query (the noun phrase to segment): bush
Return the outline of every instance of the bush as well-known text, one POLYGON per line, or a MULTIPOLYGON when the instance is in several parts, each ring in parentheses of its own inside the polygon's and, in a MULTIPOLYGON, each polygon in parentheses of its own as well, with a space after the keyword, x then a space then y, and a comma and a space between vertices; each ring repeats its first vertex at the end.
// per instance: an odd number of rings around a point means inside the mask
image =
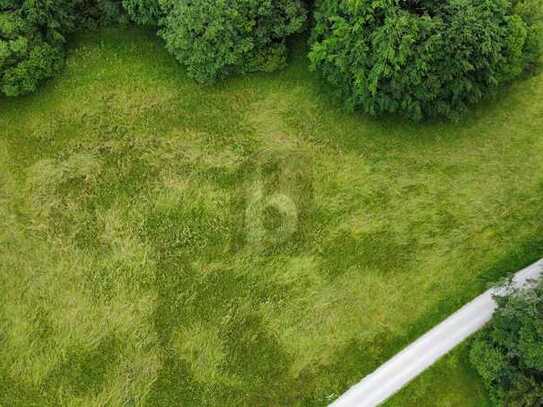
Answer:
POLYGON ((132 21, 141 25, 154 26, 158 26, 160 18, 162 14, 159 2, 159 0, 123 0, 122 3, 132 21))
POLYGON ((470 359, 482 378, 496 406, 539 406, 543 399, 543 281, 533 288, 513 291, 510 295, 498 299, 499 307, 491 323, 481 334, 477 336, 471 348, 470 359))
POLYGON ((98 26, 110 25, 117 23, 126 23, 126 16, 120 0, 81 0, 77 2, 76 15, 78 28, 94 29, 98 26))
MULTIPOLYGON (((59 32, 53 29, 45 30, 45 34, 39 29, 43 26, 47 26, 47 11, 43 12, 23 6, 18 8, 8 9, 9 6, 16 7, 12 4, 8 4, 0 12, 0 91, 6 95, 13 96, 33 92, 41 81, 51 76, 60 66, 62 59, 61 36, 59 32)), ((59 25, 69 22, 61 21, 59 25)))
POLYGON ((8 96, 15 96, 34 92, 42 81, 53 76, 63 66, 66 36, 77 28, 93 26, 101 22, 119 20, 121 8, 114 0, 28 0, 24 1, 10 0, 0 0, 0 92, 8 96))
POLYGON ((283 66, 286 59, 286 50, 285 41, 288 36, 301 30, 306 17, 304 8, 301 0, 203 0, 195 1, 161 0, 162 15, 160 35, 165 39, 167 47, 187 69, 190 76, 200 82, 211 82, 228 74, 258 71, 273 71, 283 66))
POLYGON ((14 63, 10 66, 4 69, 0 82, 0 90, 7 96, 15 96, 34 92, 37 88, 40 82, 52 76, 62 66, 63 56, 61 48, 52 46, 45 42, 36 42, 29 46, 25 46, 22 50, 22 55, 18 52, 11 53, 7 58, 13 58, 14 63))
POLYGON ((541 32, 543 9, 542 0, 384 0, 380 1, 360 0, 321 0, 317 6, 310 55, 312 66, 337 88, 348 106, 371 114, 398 113, 417 120, 437 116, 456 117, 471 105, 494 91, 501 85, 519 76, 528 67, 536 63, 542 51, 541 32))

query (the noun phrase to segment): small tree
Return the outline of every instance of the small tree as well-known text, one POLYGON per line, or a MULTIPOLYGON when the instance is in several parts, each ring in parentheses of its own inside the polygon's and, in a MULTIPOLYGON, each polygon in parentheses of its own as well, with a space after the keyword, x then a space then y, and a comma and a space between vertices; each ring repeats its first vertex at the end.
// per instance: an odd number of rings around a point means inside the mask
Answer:
POLYGON ((509 295, 497 299, 499 307, 488 327, 477 336, 471 348, 470 359, 482 378, 495 404, 499 406, 522 407, 531 407, 540 406, 543 402, 543 281, 530 289, 512 290, 509 295))
POLYGON ((286 38, 302 29, 306 16, 301 0, 203 0, 195 1, 161 0, 162 13, 160 35, 165 39, 167 47, 187 69, 190 76, 200 82, 210 82, 232 73, 243 73, 257 71, 273 71, 283 66, 286 59, 286 38))
POLYGON ((310 57, 313 67, 338 89, 349 107, 362 110, 370 114, 399 113, 417 120, 434 116, 454 117, 505 83, 517 77, 528 67, 536 62, 542 51, 541 36, 543 32, 543 1, 537 0, 321 0, 315 13, 316 23, 313 33, 310 57))
POLYGON ((62 46, 63 38, 61 30, 72 23, 69 18, 63 19, 64 15, 59 15, 59 20, 54 20, 55 11, 51 10, 46 7, 41 8, 25 3, 21 5, 17 2, 9 3, 0 10, 0 89, 5 95, 12 96, 33 92, 41 81, 51 76, 61 66, 63 58, 62 46))
POLYGON ((5 0, 0 2, 0 92, 8 96, 15 96, 35 91, 40 82, 52 76, 62 67, 64 60, 64 45, 68 34, 89 20, 102 18, 102 15, 112 18, 119 10, 114 1, 106 0, 5 0))

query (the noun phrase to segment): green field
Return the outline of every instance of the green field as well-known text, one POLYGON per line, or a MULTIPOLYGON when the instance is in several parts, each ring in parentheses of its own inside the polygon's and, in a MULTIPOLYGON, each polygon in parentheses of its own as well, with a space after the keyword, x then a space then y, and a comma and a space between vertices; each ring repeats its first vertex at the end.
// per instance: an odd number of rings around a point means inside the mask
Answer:
MULTIPOLYGON (((414 124, 391 117, 375 119, 344 111, 316 75, 309 71, 302 41, 294 43, 289 68, 277 74, 259 74, 236 78, 211 87, 194 84, 151 33, 133 29, 111 29, 73 39, 65 71, 33 96, 0 101, 0 406, 323 406, 429 328, 503 276, 541 257, 543 246, 543 74, 526 79, 476 109, 459 123, 414 124), (288 209, 285 216, 272 206, 260 208, 259 199, 277 193, 291 200, 275 206, 288 209)), ((392 400, 390 406, 482 406, 486 397, 461 347, 392 400)))

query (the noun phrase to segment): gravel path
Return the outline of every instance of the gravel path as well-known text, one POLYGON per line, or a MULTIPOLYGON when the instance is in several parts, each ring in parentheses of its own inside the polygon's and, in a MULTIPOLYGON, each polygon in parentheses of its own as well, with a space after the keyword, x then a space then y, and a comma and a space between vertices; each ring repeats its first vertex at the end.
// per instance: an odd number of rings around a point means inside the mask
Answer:
MULTIPOLYGON (((499 289, 491 289, 472 301, 421 337, 350 389, 330 406, 333 407, 370 407, 379 405, 397 392, 412 380, 463 341, 484 326, 491 318, 497 306, 493 298, 493 294, 499 293, 499 289)), ((514 285, 523 286, 527 281, 539 278, 543 270, 543 259, 538 262, 518 272, 514 277, 514 285)))

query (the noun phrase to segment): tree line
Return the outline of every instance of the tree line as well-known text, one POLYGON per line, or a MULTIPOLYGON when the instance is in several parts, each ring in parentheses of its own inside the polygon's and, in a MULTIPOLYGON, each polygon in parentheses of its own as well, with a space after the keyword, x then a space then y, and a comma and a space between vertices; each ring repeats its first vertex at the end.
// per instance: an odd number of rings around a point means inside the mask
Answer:
POLYGON ((198 82, 210 83, 232 75, 259 71, 272 72, 285 66, 287 58, 287 39, 294 34, 310 29, 309 56, 311 67, 333 86, 347 107, 374 115, 393 112, 417 120, 435 117, 456 118, 473 104, 529 71, 538 63, 543 49, 543 0, 316 0, 122 0, 0 0, 0 90, 4 95, 15 96, 34 92, 42 81, 57 74, 62 68, 67 38, 77 29, 89 29, 99 25, 129 20, 137 24, 154 28, 169 50, 186 69, 189 76, 198 82))

